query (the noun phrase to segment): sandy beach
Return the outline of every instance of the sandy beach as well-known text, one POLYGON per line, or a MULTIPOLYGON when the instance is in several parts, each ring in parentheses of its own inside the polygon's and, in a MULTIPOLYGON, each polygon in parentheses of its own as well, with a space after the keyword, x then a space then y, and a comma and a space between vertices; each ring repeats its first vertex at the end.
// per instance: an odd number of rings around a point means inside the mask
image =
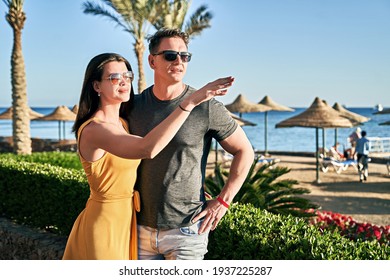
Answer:
MULTIPOLYGON (((355 220, 361 222, 366 222, 378 225, 390 225, 390 177, 386 165, 387 164, 369 163, 369 176, 366 182, 360 184, 357 172, 352 166, 338 174, 331 168, 325 173, 320 170, 319 175, 320 183, 316 183, 316 162, 314 157, 275 155, 274 158, 280 159, 278 165, 289 167, 291 171, 279 178, 284 179, 288 178, 298 180, 299 186, 310 190, 310 194, 305 195, 307 198, 321 206, 321 210, 330 211, 350 216, 355 220)), ((214 166, 215 158, 215 154, 210 152, 208 173, 211 173, 214 166)))

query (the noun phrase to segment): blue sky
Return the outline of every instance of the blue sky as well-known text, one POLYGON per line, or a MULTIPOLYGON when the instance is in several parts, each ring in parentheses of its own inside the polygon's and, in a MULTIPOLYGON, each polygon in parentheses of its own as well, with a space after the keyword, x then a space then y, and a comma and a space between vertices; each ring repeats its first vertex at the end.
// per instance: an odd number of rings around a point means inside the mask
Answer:
MULTIPOLYGON (((231 103, 239 94, 243 94, 249 101, 258 102, 267 94, 278 103, 293 107, 308 107, 317 96, 332 104, 338 102, 348 107, 372 107, 379 103, 390 108, 390 0, 255 0, 238 1, 228 0, 193 0, 190 12, 205 3, 213 13, 212 27, 204 31, 202 35, 191 41, 189 49, 193 54, 184 82, 197 88, 221 76, 233 75, 236 80, 228 95, 219 99, 226 104, 231 103)), ((27 17, 22 39, 26 70, 29 105, 33 107, 66 105, 71 107, 78 102, 85 67, 92 57, 103 52, 116 52, 126 56, 136 70, 136 61, 133 49, 133 40, 129 35, 104 18, 83 14, 81 7, 84 0, 25 0, 24 9, 27 17)), ((10 59, 12 47, 12 29, 5 20, 6 6, 0 2, 0 107, 11 106, 10 59)), ((153 84, 153 75, 144 56, 147 85, 153 84)))

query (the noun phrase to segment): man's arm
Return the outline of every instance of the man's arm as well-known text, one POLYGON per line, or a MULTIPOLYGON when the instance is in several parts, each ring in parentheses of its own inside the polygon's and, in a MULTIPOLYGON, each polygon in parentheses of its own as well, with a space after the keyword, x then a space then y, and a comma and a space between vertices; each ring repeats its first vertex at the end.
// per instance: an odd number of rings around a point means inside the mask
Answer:
MULTIPOLYGON (((231 164, 229 177, 218 198, 228 204, 232 202, 234 197, 238 192, 246 178, 254 159, 254 152, 251 144, 241 127, 238 126, 234 133, 219 143, 228 152, 234 156, 231 164)), ((227 207, 222 203, 216 199, 207 201, 207 207, 194 218, 194 223, 200 219, 205 218, 199 230, 200 234, 210 229, 214 230, 221 219, 227 211, 227 207)))

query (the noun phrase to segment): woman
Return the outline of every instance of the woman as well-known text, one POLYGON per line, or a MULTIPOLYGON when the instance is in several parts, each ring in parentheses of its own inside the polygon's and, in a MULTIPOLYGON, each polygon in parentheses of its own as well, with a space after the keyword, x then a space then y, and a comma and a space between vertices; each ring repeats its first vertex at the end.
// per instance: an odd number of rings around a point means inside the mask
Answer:
POLYGON ((193 108, 199 104, 217 95, 226 95, 226 88, 231 86, 234 80, 232 77, 222 78, 208 84, 194 93, 182 102, 177 109, 154 129, 144 137, 129 134, 128 126, 125 120, 127 111, 131 109, 134 92, 131 83, 133 79, 133 73, 129 62, 120 55, 112 53, 104 53, 93 58, 87 66, 80 98, 78 114, 73 129, 76 135, 79 156, 88 179, 90 190, 90 196, 85 207, 76 220, 68 239, 64 254, 63 259, 137 259, 136 223, 134 209, 140 205, 133 205, 133 188, 136 178, 136 170, 141 159, 155 157, 170 141, 187 118, 193 108))

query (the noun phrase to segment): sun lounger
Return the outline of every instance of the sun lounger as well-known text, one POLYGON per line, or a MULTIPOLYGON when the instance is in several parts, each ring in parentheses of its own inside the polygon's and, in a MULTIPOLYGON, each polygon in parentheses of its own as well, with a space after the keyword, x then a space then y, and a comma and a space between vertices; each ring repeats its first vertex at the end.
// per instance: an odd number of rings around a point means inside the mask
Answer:
POLYGON ((280 162, 280 159, 276 158, 267 158, 263 156, 262 156, 258 159, 257 163, 270 164, 274 164, 280 162))
MULTIPOLYGON (((275 164, 281 161, 280 160, 279 158, 269 158, 262 155, 257 155, 258 159, 257 163, 274 165, 275 164)), ((223 161, 226 165, 226 163, 230 163, 233 158, 233 156, 225 151, 223 150, 221 151, 222 155, 223 161)))
POLYGON ((347 170, 351 165, 357 172, 358 170, 358 163, 356 160, 350 159, 343 161, 336 160, 332 158, 323 158, 321 164, 321 169, 324 173, 328 172, 329 168, 329 167, 333 167, 336 172, 336 173, 340 174, 341 172, 347 170))

